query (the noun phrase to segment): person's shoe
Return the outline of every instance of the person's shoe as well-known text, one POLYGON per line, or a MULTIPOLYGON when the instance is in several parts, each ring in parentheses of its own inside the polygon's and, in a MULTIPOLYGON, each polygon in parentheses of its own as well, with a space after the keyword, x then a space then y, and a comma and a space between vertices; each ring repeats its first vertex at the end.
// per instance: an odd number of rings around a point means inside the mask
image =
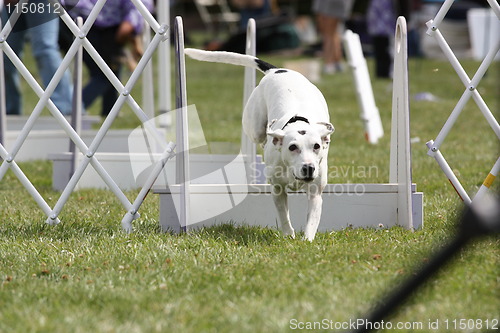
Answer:
POLYGON ((323 73, 327 75, 332 75, 336 73, 336 68, 334 64, 325 64, 323 68, 323 73))

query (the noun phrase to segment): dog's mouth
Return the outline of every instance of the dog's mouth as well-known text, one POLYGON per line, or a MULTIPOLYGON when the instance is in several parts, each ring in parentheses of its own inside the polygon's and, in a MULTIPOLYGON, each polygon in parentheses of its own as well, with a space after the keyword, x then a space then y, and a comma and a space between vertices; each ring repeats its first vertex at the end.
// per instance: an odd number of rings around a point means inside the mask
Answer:
POLYGON ((312 182, 314 179, 314 177, 306 177, 302 178, 295 176, 294 175, 295 180, 300 181, 306 182, 307 183, 312 182))

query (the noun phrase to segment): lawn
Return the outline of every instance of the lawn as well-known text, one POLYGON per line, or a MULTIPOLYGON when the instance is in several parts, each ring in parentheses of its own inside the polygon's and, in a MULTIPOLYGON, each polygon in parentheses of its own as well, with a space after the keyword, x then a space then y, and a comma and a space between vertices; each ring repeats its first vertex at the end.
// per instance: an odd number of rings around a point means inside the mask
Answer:
MULTIPOLYGON (((409 64, 410 79, 413 180, 424 194, 424 228, 413 232, 397 227, 389 229, 348 229, 319 234, 313 243, 282 238, 278 230, 236 226, 230 223, 180 236, 158 232, 158 198, 150 194, 141 209, 141 218, 134 222, 136 233, 124 234, 119 227, 124 210, 110 192, 103 190, 81 190, 73 194, 60 217, 63 222, 55 227, 46 225, 42 214, 10 170, 0 183, 0 332, 283 332, 320 322, 328 328, 365 314, 386 292, 409 276, 455 233, 455 224, 463 206, 436 163, 427 153, 425 142, 434 139, 465 89, 449 64, 438 60, 412 59, 409 64), (412 96, 421 92, 432 92, 439 101, 415 101, 412 96)), ((438 332, 482 332, 500 318, 499 237, 486 237, 472 244, 398 312, 391 322, 408 324, 414 328, 400 331, 427 332, 430 323, 439 323, 438 332), (460 319, 473 321, 472 329, 458 329, 460 319)), ((318 84, 330 106, 332 123, 336 126, 329 157, 330 168, 368 166, 377 172, 337 174, 328 180, 333 183, 383 183, 388 181, 392 81, 373 79, 373 87, 386 134, 377 146, 365 143, 351 74, 346 72, 323 78, 318 84)), ((188 60, 188 103, 196 105, 208 143, 228 142, 237 148, 241 131, 242 68, 196 62, 188 60)), ((498 141, 479 111, 471 100, 442 147, 443 153, 469 193, 476 192, 499 155, 498 141)), ((51 164, 46 161, 19 164, 51 206, 60 194, 51 190, 51 164)), ((477 88, 498 119, 500 67, 497 61, 477 88)), ((117 120, 116 127, 133 127, 138 123, 126 108, 117 120)), ((264 56, 265 60, 278 66, 290 58, 282 56, 264 56)), ((465 60, 466 69, 471 77, 480 63, 465 60)), ((138 191, 131 191, 126 194, 132 201, 138 191)), ((99 113, 95 106, 89 113, 99 113)), ((493 190, 498 191, 498 181, 493 190)))

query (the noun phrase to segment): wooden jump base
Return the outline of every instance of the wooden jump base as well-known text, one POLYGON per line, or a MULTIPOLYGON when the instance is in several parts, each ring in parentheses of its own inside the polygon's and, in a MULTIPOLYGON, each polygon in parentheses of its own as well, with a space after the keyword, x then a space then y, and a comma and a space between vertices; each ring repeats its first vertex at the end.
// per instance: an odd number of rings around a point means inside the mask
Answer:
MULTIPOLYGON (((391 138, 390 184, 328 184, 323 194, 323 211, 319 231, 339 230, 350 227, 389 227, 398 225, 411 229, 423 227, 423 194, 416 191, 416 185, 411 183, 411 157, 410 150, 406 31, 406 21, 399 17, 396 32, 395 74, 393 100, 393 113, 391 138)), ((179 232, 197 228, 226 223, 277 228, 277 213, 273 202, 270 184, 192 184, 188 178, 180 176, 177 180, 177 184, 166 187, 155 187, 153 192, 160 196, 160 225, 163 231, 179 232)), ((178 69, 177 87, 181 94, 179 109, 186 108, 185 78, 182 20, 178 17, 176 21, 176 53, 178 69)), ((304 230, 307 211, 307 200, 305 192, 291 192, 289 196, 289 204, 292 223, 296 230, 304 230)), ((178 135, 182 138, 186 137, 187 128, 182 128, 182 119, 178 121, 178 135)), ((177 139, 178 151, 188 152, 188 142, 181 143, 177 139)), ((183 167, 189 171, 189 158, 185 159, 183 167)), ((249 147, 248 142, 243 138, 242 147, 249 147)), ((249 21, 249 32, 254 23, 249 21)), ((252 161, 252 157, 245 159, 252 161)))

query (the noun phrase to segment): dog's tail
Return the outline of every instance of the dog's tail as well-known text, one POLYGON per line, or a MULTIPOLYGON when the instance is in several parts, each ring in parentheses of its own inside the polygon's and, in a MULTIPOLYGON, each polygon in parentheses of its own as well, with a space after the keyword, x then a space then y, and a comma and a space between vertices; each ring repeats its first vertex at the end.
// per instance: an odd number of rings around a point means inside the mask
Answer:
POLYGON ((196 49, 186 48, 184 53, 195 60, 211 62, 224 63, 254 68, 259 70, 265 74, 270 70, 276 67, 253 56, 230 52, 220 51, 207 51, 196 49))

